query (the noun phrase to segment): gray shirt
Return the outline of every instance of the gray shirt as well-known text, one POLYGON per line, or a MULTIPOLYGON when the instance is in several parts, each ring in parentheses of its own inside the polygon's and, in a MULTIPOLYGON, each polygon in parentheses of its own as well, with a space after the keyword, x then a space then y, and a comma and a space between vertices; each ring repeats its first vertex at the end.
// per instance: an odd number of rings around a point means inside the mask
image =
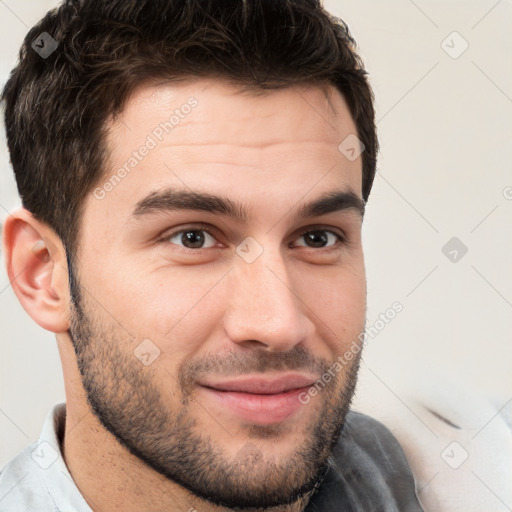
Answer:
MULTIPOLYGON (((415 491, 414 478, 398 442, 382 424, 360 413, 350 411, 342 434, 329 461, 329 466, 324 478, 312 497, 304 512, 422 512, 415 491)), ((39 440, 30 445, 6 465, 0 474, 0 512, 93 512, 77 488, 62 457, 61 444, 64 432, 66 411, 64 402, 56 405, 47 414, 39 440)))
POLYGON ((344 428, 329 460, 329 467, 322 482, 306 507, 305 512, 423 512, 416 494, 414 477, 403 452, 398 442, 387 428, 379 422, 363 414, 351 411, 347 416, 344 428))

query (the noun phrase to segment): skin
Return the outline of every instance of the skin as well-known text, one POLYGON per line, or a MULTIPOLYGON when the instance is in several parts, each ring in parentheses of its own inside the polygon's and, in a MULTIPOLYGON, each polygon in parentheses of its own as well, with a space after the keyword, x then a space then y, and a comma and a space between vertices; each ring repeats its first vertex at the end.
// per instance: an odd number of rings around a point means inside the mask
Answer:
POLYGON ((321 391, 283 420, 266 426, 245 420, 213 399, 198 382, 205 378, 251 375, 270 376, 293 370, 319 378, 343 354, 358 342, 366 314, 366 282, 361 237, 362 215, 353 208, 300 220, 296 214, 301 205, 334 190, 350 191, 361 199, 362 160, 349 161, 337 148, 348 135, 357 133, 344 98, 332 87, 307 84, 256 95, 226 82, 200 79, 176 84, 147 83, 136 89, 117 118, 108 122, 109 168, 99 187, 122 166, 155 128, 193 95, 198 105, 121 181, 101 199, 89 193, 84 206, 73 274, 77 285, 70 290, 64 247, 54 231, 21 208, 5 221, 4 241, 7 269, 14 290, 26 311, 39 325, 55 333, 63 366, 67 408, 63 455, 74 481, 93 511, 204 511, 243 510, 303 511, 338 436, 354 390, 359 357, 347 362, 321 391), (244 223, 218 213, 191 210, 156 212, 136 218, 130 217, 136 204, 150 193, 169 187, 205 192, 243 203, 250 214, 244 223), (250 264, 235 251, 247 237, 253 237, 263 252, 250 264), (177 231, 188 228, 200 229, 199 222, 212 232, 191 249, 177 231), (135 356, 142 341, 160 354, 147 366, 135 356), (320 231, 325 243, 309 246, 303 232, 320 231), (329 232, 343 233, 343 242, 329 232))

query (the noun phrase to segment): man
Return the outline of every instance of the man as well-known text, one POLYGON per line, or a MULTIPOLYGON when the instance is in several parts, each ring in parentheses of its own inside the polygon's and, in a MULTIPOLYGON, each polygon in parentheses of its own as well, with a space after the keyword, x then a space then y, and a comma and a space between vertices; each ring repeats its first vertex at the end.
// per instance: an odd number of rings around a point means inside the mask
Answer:
POLYGON ((17 66, 3 91, 7 140, 23 206, 6 220, 3 237, 8 275, 22 306, 40 326, 55 333, 63 366, 67 402, 50 410, 40 439, 8 464, 0 475, 0 510, 157 511, 421 511, 409 466, 396 440, 379 422, 350 411, 364 337, 366 286, 361 236, 363 215, 375 172, 377 150, 372 93, 348 29, 315 1, 281 0, 229 2, 155 0, 67 0, 28 33, 17 66))

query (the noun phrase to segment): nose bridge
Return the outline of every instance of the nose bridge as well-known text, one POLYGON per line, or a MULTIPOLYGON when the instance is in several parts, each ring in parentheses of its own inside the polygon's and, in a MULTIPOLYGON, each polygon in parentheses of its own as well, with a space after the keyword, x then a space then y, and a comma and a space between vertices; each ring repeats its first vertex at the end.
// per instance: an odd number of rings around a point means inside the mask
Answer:
POLYGON ((309 321, 304 314, 303 304, 296 294, 286 264, 278 250, 274 251, 264 250, 253 262, 249 263, 242 258, 237 258, 235 272, 231 273, 229 308, 226 314, 226 330, 232 341, 240 343, 257 340, 273 350, 287 350, 307 338, 309 321))

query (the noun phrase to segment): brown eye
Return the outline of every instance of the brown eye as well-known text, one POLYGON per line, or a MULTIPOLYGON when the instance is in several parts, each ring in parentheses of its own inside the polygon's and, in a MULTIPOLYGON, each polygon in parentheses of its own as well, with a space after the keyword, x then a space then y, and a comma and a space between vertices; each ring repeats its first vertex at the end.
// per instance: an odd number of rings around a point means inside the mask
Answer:
POLYGON ((304 246, 312 248, 318 248, 331 247, 335 245, 337 241, 343 241, 342 237, 336 233, 332 231, 328 230, 311 230, 301 234, 298 240, 303 240, 306 244, 297 244, 300 246, 304 246))
POLYGON ((215 238, 204 229, 196 229, 188 228, 174 233, 167 237, 166 238, 169 242, 177 245, 181 245, 186 248, 191 249, 201 249, 215 246, 215 238), (212 242, 214 243, 211 245, 204 245, 212 242))

